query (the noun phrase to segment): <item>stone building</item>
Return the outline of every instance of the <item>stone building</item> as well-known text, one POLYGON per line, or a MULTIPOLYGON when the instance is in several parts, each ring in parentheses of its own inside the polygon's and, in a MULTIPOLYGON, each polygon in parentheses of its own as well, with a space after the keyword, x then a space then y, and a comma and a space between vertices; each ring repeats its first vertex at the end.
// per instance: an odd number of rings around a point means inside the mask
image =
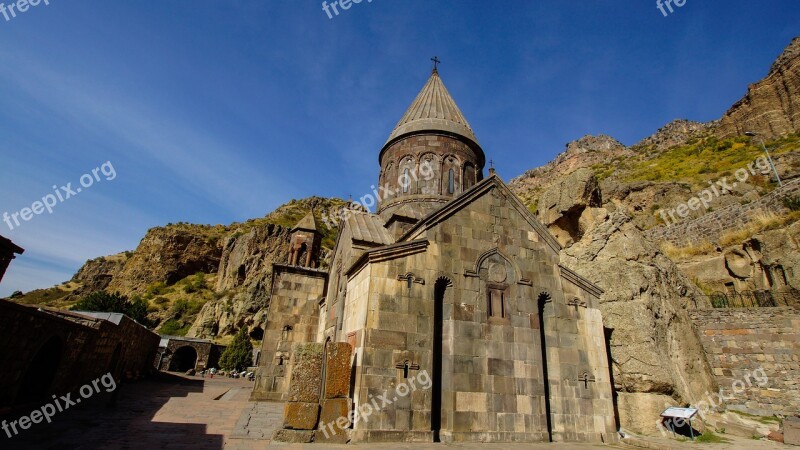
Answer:
POLYGON ((165 371, 186 372, 191 369, 198 371, 205 369, 218 368, 218 362, 226 347, 216 344, 209 340, 179 336, 162 335, 159 344, 155 362, 155 369, 165 371))
POLYGON ((24 249, 16 245, 10 240, 0 235, 0 281, 1 281, 12 259, 15 259, 15 255, 24 253, 24 249))
MULTIPOLYGON (((253 398, 287 400, 290 349, 302 342, 347 342, 354 348, 350 394, 351 408, 359 407, 425 371, 431 377, 430 389, 417 389, 404 400, 385 405, 370 420, 355 422, 349 431, 352 441, 614 441, 616 428, 605 331, 597 302, 601 289, 559 264, 560 245, 492 170, 484 179, 485 154, 476 136, 435 70, 379 152, 379 200, 376 214, 347 210, 343 216, 328 273, 318 269, 315 262, 292 256, 288 265, 276 265, 262 356, 253 398)), ((311 249, 320 236, 303 226, 303 242, 311 249)), ((313 215, 300 224, 314 222, 313 215)))
POLYGON ((112 374, 115 380, 129 380, 144 377, 152 371, 152 363, 159 341, 159 336, 122 314, 68 311, 31 307, 0 300, 0 359, 4 366, 0 373, 0 414, 17 409, 24 410, 32 405, 39 406, 53 394, 65 394, 108 373, 112 374))

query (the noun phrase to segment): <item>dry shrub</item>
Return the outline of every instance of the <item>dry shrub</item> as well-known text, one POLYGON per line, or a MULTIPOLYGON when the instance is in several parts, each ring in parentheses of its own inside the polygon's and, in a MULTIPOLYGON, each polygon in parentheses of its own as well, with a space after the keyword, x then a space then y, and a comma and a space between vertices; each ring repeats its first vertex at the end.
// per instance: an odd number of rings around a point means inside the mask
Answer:
POLYGON ((694 256, 711 254, 716 250, 713 244, 709 242, 705 242, 701 244, 682 247, 678 247, 668 242, 666 242, 661 245, 661 249, 663 253, 673 260, 681 260, 690 258, 694 256))

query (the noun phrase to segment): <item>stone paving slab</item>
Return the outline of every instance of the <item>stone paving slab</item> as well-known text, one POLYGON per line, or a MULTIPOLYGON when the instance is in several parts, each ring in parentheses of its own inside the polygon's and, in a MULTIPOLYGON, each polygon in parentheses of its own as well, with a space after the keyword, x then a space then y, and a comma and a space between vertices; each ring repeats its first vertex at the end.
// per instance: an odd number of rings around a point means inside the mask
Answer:
MULTIPOLYGON (((37 424, 12 439, 0 434, 0 450, 35 449, 82 450, 86 449, 133 450, 165 449, 170 450, 317 450, 328 449, 373 450, 393 449, 406 450, 507 450, 560 448, 571 449, 616 448, 632 448, 621 444, 610 446, 568 443, 509 444, 463 443, 458 444, 408 443, 341 445, 331 444, 287 444, 270 442, 271 435, 283 422, 283 403, 248 402, 252 382, 223 378, 206 378, 179 376, 163 376, 158 379, 123 385, 115 407, 107 407, 108 396, 99 396, 55 416, 52 424, 37 424)), ((736 438, 727 444, 700 444, 655 437, 639 439, 655 448, 734 450, 757 450, 783 447, 775 443, 736 438)))

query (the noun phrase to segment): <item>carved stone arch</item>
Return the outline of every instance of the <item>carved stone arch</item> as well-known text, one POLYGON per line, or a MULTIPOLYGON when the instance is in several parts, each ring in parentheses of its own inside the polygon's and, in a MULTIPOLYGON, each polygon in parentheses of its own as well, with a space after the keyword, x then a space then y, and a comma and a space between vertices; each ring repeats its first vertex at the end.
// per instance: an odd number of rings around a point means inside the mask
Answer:
POLYGON ((441 160, 438 155, 432 152, 426 152, 421 154, 418 160, 418 193, 425 195, 437 195, 440 191, 439 183, 440 179, 439 175, 441 166, 441 160), (430 164, 430 169, 423 170, 423 164, 430 164), (428 177, 425 176, 427 173, 428 177))
POLYGON ((412 195, 416 193, 417 184, 415 180, 417 178, 416 174, 417 168, 417 158, 413 155, 405 155, 400 160, 398 164, 397 185, 397 189, 400 195, 412 195))
POLYGON ((389 161, 386 165, 384 170, 382 174, 382 179, 381 184, 385 189, 385 191, 381 193, 383 201, 394 197, 398 188, 397 184, 397 180, 396 165, 394 161, 389 161))
POLYGON ((443 195, 458 195, 459 193, 463 192, 461 184, 462 168, 461 160, 457 155, 449 154, 444 156, 442 160, 441 183, 441 190, 443 195))
POLYGON ((520 270, 517 264, 497 248, 496 247, 481 254, 477 259, 474 268, 471 270, 466 270, 464 275, 470 277, 478 277, 481 266, 483 265, 485 261, 494 256, 498 256, 507 262, 513 269, 516 280, 514 280, 517 284, 521 284, 530 286, 531 282, 528 280, 523 278, 520 270))
POLYGON ((436 283, 443 282, 444 282, 446 286, 451 288, 455 286, 454 285, 452 279, 448 276, 444 275, 440 275, 435 279, 436 283))
POLYGON ((409 273, 398 275, 397 280, 404 281, 407 283, 408 288, 411 288, 413 282, 414 283, 424 285, 426 281, 422 278, 417 276, 412 272, 407 272, 409 273))

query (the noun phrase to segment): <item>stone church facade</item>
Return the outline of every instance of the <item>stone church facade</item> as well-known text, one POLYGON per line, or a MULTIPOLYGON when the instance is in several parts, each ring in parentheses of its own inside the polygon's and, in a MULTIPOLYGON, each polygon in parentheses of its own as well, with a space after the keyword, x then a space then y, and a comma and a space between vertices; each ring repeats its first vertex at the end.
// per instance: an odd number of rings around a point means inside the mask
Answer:
POLYGON ((290 264, 275 266, 261 362, 253 399, 286 401, 292 346, 308 342, 347 342, 353 347, 350 406, 356 408, 424 371, 431 376, 430 389, 415 389, 408 397, 384 406, 367 421, 356 422, 350 431, 351 441, 474 441, 497 442, 575 441, 609 442, 616 439, 616 424, 605 330, 597 303, 601 289, 559 264, 559 244, 491 169, 484 179, 485 155, 475 135, 435 70, 379 153, 381 194, 376 214, 345 210, 328 272, 318 269, 320 235, 312 213, 293 230, 290 264), (416 176, 424 164, 429 170, 426 177, 416 176))

